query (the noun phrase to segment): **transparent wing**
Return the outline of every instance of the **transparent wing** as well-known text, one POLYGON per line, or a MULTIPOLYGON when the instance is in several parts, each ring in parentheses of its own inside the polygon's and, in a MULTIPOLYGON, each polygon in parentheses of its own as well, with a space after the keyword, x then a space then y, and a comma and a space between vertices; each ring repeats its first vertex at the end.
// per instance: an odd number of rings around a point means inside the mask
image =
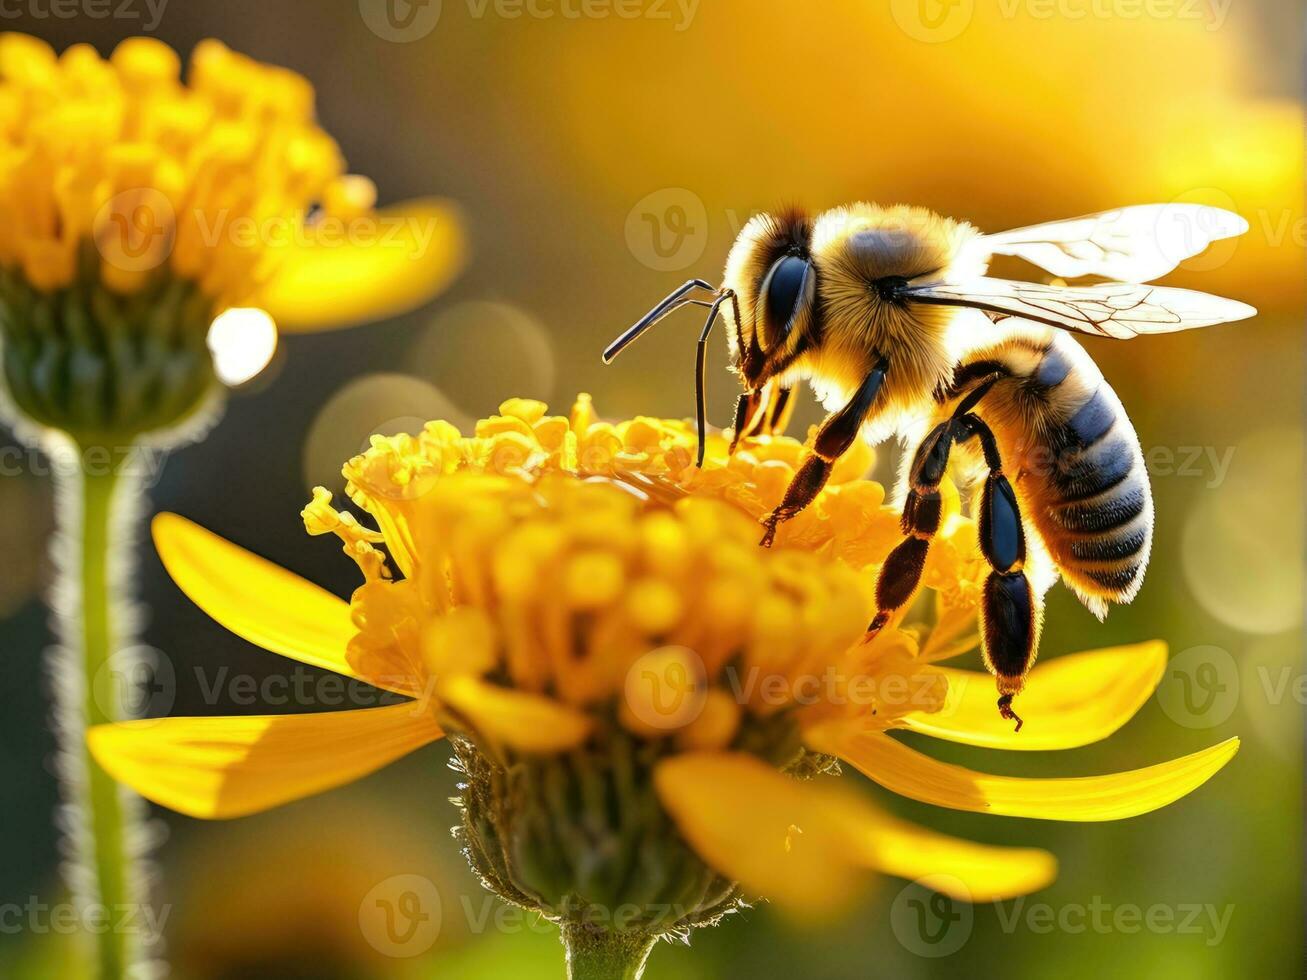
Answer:
POLYGON ((992 254, 1017 256, 1065 279, 1095 276, 1131 283, 1147 282, 1165 275, 1187 258, 1201 253, 1214 241, 1240 235, 1248 230, 1248 223, 1239 215, 1219 208, 1183 203, 1132 206, 1082 217, 1032 226, 980 237, 976 245, 992 254))
POLYGON ((1142 334, 1168 333, 1245 319, 1256 314, 1255 308, 1237 301, 1185 289, 1127 283, 1109 283, 1080 287, 1063 287, 983 277, 964 282, 908 284, 897 295, 905 301, 983 309, 995 322, 1008 317, 1018 317, 1073 331, 1124 340, 1142 334))

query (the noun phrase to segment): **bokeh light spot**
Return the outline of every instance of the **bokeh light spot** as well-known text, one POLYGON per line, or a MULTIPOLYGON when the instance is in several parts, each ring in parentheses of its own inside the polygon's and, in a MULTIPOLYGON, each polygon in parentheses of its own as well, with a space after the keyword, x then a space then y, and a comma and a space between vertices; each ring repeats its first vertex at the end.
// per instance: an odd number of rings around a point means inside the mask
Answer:
POLYGON ((334 490, 342 486, 341 465, 368 447, 370 436, 420 432, 428 420, 443 419, 470 433, 474 424, 438 387, 422 379, 399 373, 374 373, 357 379, 340 388, 319 411, 310 427, 303 450, 303 470, 306 488, 322 485, 334 490))
POLYGON ((232 387, 244 384, 258 375, 270 362, 277 348, 277 329, 272 317, 264 310, 251 307, 234 307, 226 310, 217 316, 210 326, 206 342, 213 357, 215 373, 224 384, 232 387))
POLYGON ((1300 491, 1303 462, 1303 434, 1300 428, 1279 427, 1257 431, 1237 446, 1227 477, 1206 491, 1187 516, 1182 542, 1182 564, 1189 587, 1205 609, 1223 623, 1253 634, 1273 634, 1299 627, 1302 617, 1303 559, 1301 551, 1302 523, 1300 491))
POLYGON ((506 393, 548 401, 554 398, 558 364, 552 339, 543 324, 529 312, 517 306, 499 301, 470 301, 457 304, 439 313, 413 344, 407 362, 415 372, 428 379, 469 415, 476 417, 493 414, 506 393))

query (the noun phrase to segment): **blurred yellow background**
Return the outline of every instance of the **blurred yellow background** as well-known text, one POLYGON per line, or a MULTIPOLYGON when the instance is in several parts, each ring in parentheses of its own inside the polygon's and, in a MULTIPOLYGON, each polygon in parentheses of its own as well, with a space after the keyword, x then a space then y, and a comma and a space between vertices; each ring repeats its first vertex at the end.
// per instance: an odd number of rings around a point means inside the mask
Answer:
MULTIPOLYGON (((887 798, 916 820, 982 840, 1041 844, 1062 859, 1059 883, 1022 905, 977 907, 961 947, 946 957, 903 936, 901 883, 890 882, 841 922, 799 931, 763 905, 654 956, 648 977, 782 978, 1149 975, 1191 978, 1289 974, 1302 964, 1302 435, 1304 256, 1301 6, 1274 0, 490 0, 232 0, 210 3, 75 4, 61 17, 41 0, 3 7, 4 25, 64 45, 89 40, 106 54, 120 38, 148 31, 186 52, 204 36, 306 74, 317 86, 320 115, 355 170, 375 177, 383 202, 434 191, 462 203, 473 247, 464 277, 431 307, 374 329, 287 339, 288 364, 235 400, 213 437, 172 457, 152 499, 346 594, 351 572, 303 534, 297 514, 313 482, 339 489, 338 466, 374 433, 408 430, 435 416, 467 424, 513 394, 564 404, 585 389, 609 415, 691 414, 694 316, 665 325, 610 369, 598 362, 603 345, 686 277, 717 278, 734 234, 753 212, 792 202, 815 210, 857 199, 921 204, 992 231, 1142 202, 1199 201, 1238 210, 1252 230, 1189 262, 1167 280, 1257 305, 1258 319, 1189 335, 1087 343, 1135 419, 1154 480, 1158 530, 1149 577, 1138 599, 1100 625, 1063 590, 1050 595, 1043 656, 1160 636, 1176 658, 1156 698, 1113 740, 1057 757, 1022 757, 1023 774, 1129 769, 1239 734, 1245 747, 1227 772, 1176 806, 1117 825, 1059 825, 948 814, 887 798), (1172 911, 1169 927, 1132 918, 1156 905, 1172 911), (1051 928, 1031 908, 1051 906, 1051 928)), ((525 916, 497 916, 451 840, 453 777, 436 747, 347 789, 235 824, 205 825, 167 814, 173 837, 163 848, 170 955, 181 978, 559 977, 557 939, 525 916), (418 875, 438 886, 442 920, 425 956, 400 957, 358 920, 369 890, 397 875, 418 875)), ((0 537, 8 560, 0 594, 0 910, 60 900, 41 651, 50 641, 38 595, 45 575, 51 487, 40 458, 6 443, 0 482, 0 537)), ((227 634, 185 601, 143 546, 144 596, 153 612, 145 637, 177 666, 176 712, 254 712, 256 706, 205 703, 192 668, 204 662, 266 677, 287 665, 227 634)), ((58 977, 66 937, 0 919, 0 976, 58 977)), ((710 419, 724 426, 736 390, 718 348, 709 373, 710 419)), ((982 769, 997 764, 982 751, 957 747, 948 754, 982 769)), ((821 417, 805 394, 795 430, 821 417)))

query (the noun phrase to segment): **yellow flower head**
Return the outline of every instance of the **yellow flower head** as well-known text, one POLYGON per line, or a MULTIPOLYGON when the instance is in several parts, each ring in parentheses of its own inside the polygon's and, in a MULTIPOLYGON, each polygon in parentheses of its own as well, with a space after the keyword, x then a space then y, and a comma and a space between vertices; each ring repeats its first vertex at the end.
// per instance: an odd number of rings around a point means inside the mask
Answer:
POLYGON ((126 39, 104 60, 86 43, 57 54, 41 40, 17 33, 0 35, 0 328, 6 340, 6 371, 15 401, 30 419, 80 435, 100 428, 131 435, 163 424, 192 406, 213 376, 233 384, 255 373, 272 354, 277 329, 309 329, 341 325, 412 307, 443 285, 457 261, 459 241, 454 215, 438 201, 416 201, 397 211, 373 211, 377 191, 369 179, 347 173, 339 147, 315 121, 313 87, 296 73, 253 61, 210 39, 196 46, 184 81, 178 56, 163 43, 147 38, 126 39), (67 393, 48 378, 67 374, 78 379, 67 393), (221 312, 231 311, 221 330, 208 329, 221 312))
MULTIPOLYGON (((527 751, 569 749, 593 731, 593 713, 609 711, 629 731, 702 747, 727 745, 751 719, 766 719, 772 737, 793 733, 794 724, 847 713, 851 685, 863 684, 864 723, 884 730, 909 709, 930 710, 944 703, 945 679, 918 658, 912 634, 893 630, 875 644, 859 644, 872 612, 871 577, 858 570, 877 564, 898 540, 898 522, 877 482, 858 478, 872 463, 869 447, 850 455, 812 507, 782 529, 774 550, 759 549, 757 519, 774 507, 798 464, 803 444, 785 437, 754 440, 731 458, 717 438, 702 470, 694 465, 695 435, 684 422, 641 417, 615 425, 597 420, 589 397, 582 395, 567 416, 549 416, 543 403, 514 398, 466 438, 446 422, 431 422, 416 436, 374 437, 371 448, 344 466, 347 496, 372 518, 375 532, 331 506, 331 493, 319 487, 304 514, 310 533, 337 533, 368 581, 351 602, 358 633, 347 654, 356 671, 410 678, 413 692, 434 686, 440 703, 460 702, 463 725, 527 751), (490 677, 516 694, 531 694, 536 710, 480 714, 482 707, 510 703, 505 691, 486 692, 490 677), (880 671, 911 677, 911 697, 897 691, 898 704, 874 689, 880 671), (552 725, 537 724, 547 694, 552 725)), ((960 580, 956 551, 944 547, 932 578, 953 601, 952 618, 974 616, 974 584, 960 580)), ((943 540, 966 539, 968 520, 955 516, 943 540)))
POLYGON ((890 732, 901 730, 1009 751, 1069 748, 1107 737, 1138 711, 1162 676, 1166 647, 1155 643, 1048 659, 1034 669, 1020 735, 994 713, 989 675, 938 663, 975 646, 975 534, 952 503, 940 554, 927 577, 936 597, 924 621, 865 638, 875 567, 895 542, 896 520, 880 486, 860 477, 869 457, 852 464, 766 549, 758 547, 759 519, 774 503, 802 453, 801 443, 781 436, 747 442, 733 458, 715 440, 702 471, 694 467, 694 436, 682 422, 642 418, 607 425, 583 396, 567 417, 548 415, 543 404, 514 399, 466 435, 439 421, 415 435, 380 438, 344 467, 347 496, 364 513, 336 509, 321 488, 303 513, 310 533, 338 535, 365 579, 348 604, 175 516, 156 520, 155 539, 170 573, 193 599, 235 632, 273 651, 354 677, 413 700, 378 708, 299 716, 181 719, 96 728, 90 746, 105 768, 150 798, 199 817, 245 814, 341 784, 447 734, 466 776, 461 834, 477 871, 499 894, 574 926, 601 909, 635 906, 629 929, 652 936, 714 919, 743 896, 765 895, 804 915, 831 907, 872 870, 921 879, 958 898, 984 902, 1040 888, 1054 875, 1055 861, 1044 851, 978 846, 894 821, 833 773, 842 760, 893 792, 948 808, 1035 818, 1096 821, 1148 812, 1195 789, 1231 758, 1236 741, 1131 773, 1049 780, 994 775, 940 762, 890 732))

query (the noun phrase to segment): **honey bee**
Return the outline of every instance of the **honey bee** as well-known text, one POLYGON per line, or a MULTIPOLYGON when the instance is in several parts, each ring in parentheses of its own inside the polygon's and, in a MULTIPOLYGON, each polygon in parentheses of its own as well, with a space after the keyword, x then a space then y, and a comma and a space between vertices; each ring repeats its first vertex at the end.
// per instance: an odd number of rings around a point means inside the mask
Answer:
POLYGON ((719 314, 726 320, 732 368, 742 381, 730 452, 744 439, 783 431, 793 406, 792 389, 805 378, 830 413, 817 430, 779 506, 764 519, 763 546, 770 546, 778 526, 814 501, 838 460, 861 434, 874 444, 893 437, 916 449, 905 458, 898 489, 905 538, 888 556, 877 577, 873 634, 907 609, 917 593, 927 554, 941 521, 941 483, 949 471, 970 496, 988 572, 980 605, 982 657, 997 683, 1000 715, 1022 727, 1012 706, 1037 655, 1044 596, 1059 576, 1101 620, 1110 602, 1129 603, 1140 588, 1151 547, 1154 508, 1139 439, 1118 397, 1069 331, 1120 340, 1241 320, 1257 312, 1245 303, 1193 291, 1147 284, 1217 240, 1243 234, 1248 224, 1234 213, 1195 204, 1146 205, 992 234, 919 207, 858 203, 812 216, 797 210, 754 216, 742 229, 729 254, 720 288, 695 278, 673 292, 604 350, 605 364, 666 315, 688 304, 709 310, 699 341, 695 376, 700 466, 704 462, 704 369, 707 343, 719 314), (995 255, 1018 257, 1059 279, 1052 285, 987 277, 988 264, 995 255), (1074 286, 1062 282, 1091 277, 1103 281, 1074 286))

